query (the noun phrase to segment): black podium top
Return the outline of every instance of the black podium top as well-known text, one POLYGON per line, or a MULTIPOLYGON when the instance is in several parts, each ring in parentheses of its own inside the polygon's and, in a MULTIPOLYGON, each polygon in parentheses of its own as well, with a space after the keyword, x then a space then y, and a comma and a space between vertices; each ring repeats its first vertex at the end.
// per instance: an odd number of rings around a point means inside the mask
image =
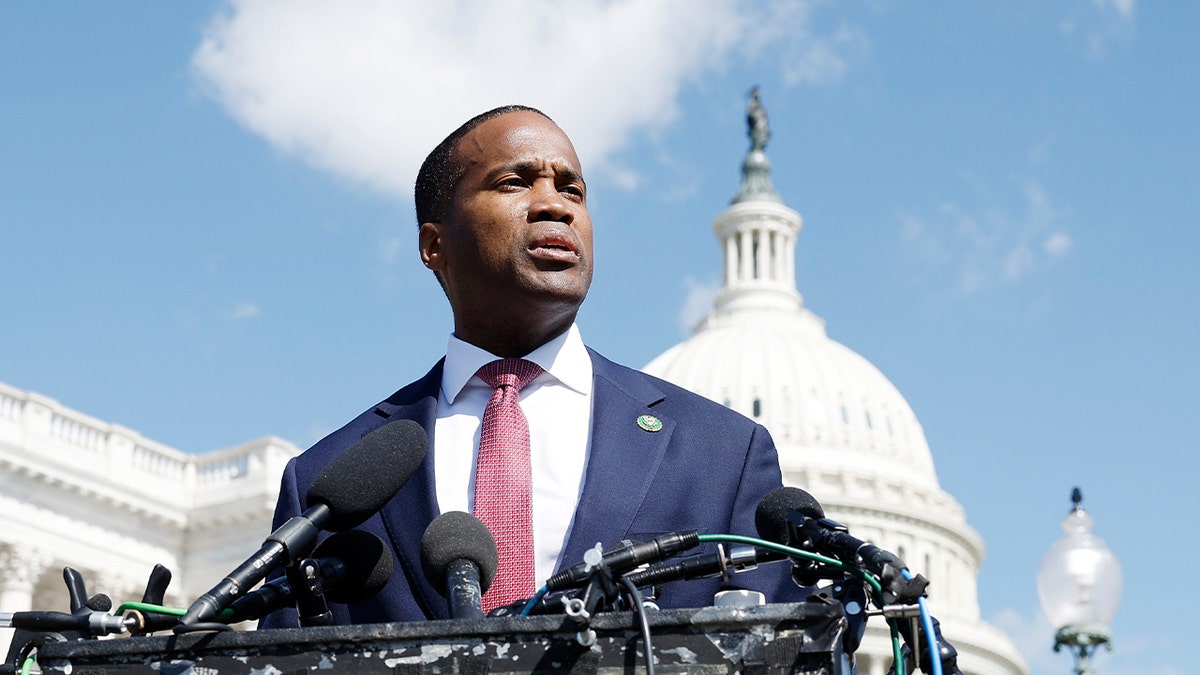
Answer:
MULTIPOLYGON (((567 617, 558 615, 206 633, 55 642, 41 646, 37 661, 43 673, 73 675, 82 673, 180 675, 214 675, 220 673, 295 673, 329 669, 357 673, 421 674, 444 673, 621 673, 643 671, 645 655, 641 635, 632 612, 598 614, 590 620, 591 635, 567 617)), ((850 672, 841 639, 845 625, 840 605, 808 602, 741 608, 711 607, 650 612, 649 619, 656 670, 661 673, 715 673, 839 675, 850 672)))

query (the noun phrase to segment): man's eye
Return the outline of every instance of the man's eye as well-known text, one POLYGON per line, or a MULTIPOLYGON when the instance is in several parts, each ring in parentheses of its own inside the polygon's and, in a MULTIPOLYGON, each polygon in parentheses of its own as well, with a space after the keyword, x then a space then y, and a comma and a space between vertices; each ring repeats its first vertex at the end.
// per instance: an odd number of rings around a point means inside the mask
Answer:
POLYGON ((567 185, 560 188, 560 191, 573 197, 580 199, 584 198, 584 190, 580 187, 576 185, 567 185))

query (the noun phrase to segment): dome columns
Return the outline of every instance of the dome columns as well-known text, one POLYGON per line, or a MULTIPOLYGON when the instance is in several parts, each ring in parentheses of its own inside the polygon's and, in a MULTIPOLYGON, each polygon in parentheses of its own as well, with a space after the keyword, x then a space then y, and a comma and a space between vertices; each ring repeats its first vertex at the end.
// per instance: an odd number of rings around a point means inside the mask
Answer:
POLYGON ((800 214, 784 205, 767 202, 742 202, 731 205, 715 219, 713 227, 723 250, 723 285, 716 304, 718 310, 752 306, 758 308, 775 306, 781 309, 793 310, 801 306, 801 297, 796 288, 794 259, 797 235, 803 223, 800 214))

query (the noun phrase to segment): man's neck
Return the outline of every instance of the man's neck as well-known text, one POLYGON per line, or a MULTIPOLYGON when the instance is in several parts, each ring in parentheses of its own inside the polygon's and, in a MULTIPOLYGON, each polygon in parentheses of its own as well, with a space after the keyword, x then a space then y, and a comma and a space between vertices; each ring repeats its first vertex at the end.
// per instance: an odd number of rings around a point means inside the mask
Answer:
POLYGON ((562 321, 549 326, 512 325, 498 331, 493 325, 486 328, 468 325, 464 326, 456 320, 455 337, 501 358, 517 358, 525 356, 541 346, 563 334, 574 322, 574 313, 562 321))

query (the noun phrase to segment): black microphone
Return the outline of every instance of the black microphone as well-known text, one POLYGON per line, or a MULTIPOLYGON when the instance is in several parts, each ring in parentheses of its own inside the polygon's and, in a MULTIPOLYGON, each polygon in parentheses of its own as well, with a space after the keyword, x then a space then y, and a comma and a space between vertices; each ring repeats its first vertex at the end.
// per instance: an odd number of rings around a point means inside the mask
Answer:
MULTIPOLYGON (((673 532, 661 535, 648 542, 633 544, 616 548, 602 556, 600 565, 615 573, 619 573, 646 563, 657 562, 699 545, 699 535, 696 530, 681 532, 673 532)), ((594 567, 585 561, 554 575, 546 583, 548 590, 552 592, 583 585, 591 575, 594 567)))
POLYGON ((459 511, 451 511, 440 515, 429 524, 421 539, 421 561, 425 574, 449 601, 451 619, 484 618, 481 607, 482 597, 493 581, 498 565, 498 551, 493 536, 484 524, 473 515, 459 511))
POLYGON ((191 605, 180 623, 186 625, 211 620, 275 568, 292 564, 311 552, 320 530, 341 531, 360 524, 381 508, 395 495, 422 463, 426 452, 427 434, 421 426, 412 420, 399 420, 384 425, 361 438, 331 461, 313 481, 306 495, 306 502, 312 505, 300 515, 291 518, 267 537, 260 550, 191 605))
POLYGON ((123 617, 109 614, 113 603, 108 595, 101 593, 89 597, 82 574, 77 570, 68 566, 63 568, 63 577, 68 592, 70 612, 34 611, 0 613, 0 628, 14 628, 7 655, 0 664, 0 673, 15 672, 4 664, 17 664, 28 654, 27 649, 42 643, 46 632, 54 632, 56 640, 79 640, 91 636, 131 631, 132 622, 123 617))
POLYGON ((798 512, 809 518, 821 519, 826 517, 821 505, 812 495, 801 489, 793 487, 780 487, 770 492, 760 500, 755 513, 755 525, 761 539, 796 547, 791 539, 789 529, 789 510, 798 512))
POLYGON ((774 490, 760 501, 755 514, 756 527, 762 538, 830 556, 850 565, 861 567, 879 578, 884 588, 884 601, 889 604, 893 602, 912 603, 923 595, 928 582, 919 574, 905 580, 902 573, 908 566, 896 555, 850 535, 846 527, 826 517, 818 501, 805 491, 794 487, 782 487, 774 490))
POLYGON ((677 560, 652 565, 645 569, 626 574, 624 578, 641 588, 677 581, 719 577, 727 580, 731 574, 754 570, 758 565, 790 559, 787 555, 773 551, 746 546, 733 547, 727 550, 718 543, 718 552, 685 557, 677 560))
POLYGON ((77 631, 83 634, 95 636, 128 632, 129 624, 124 616, 114 615, 106 611, 78 611, 71 613, 56 611, 35 611, 0 612, 0 628, 12 628, 45 631, 77 631))
MULTIPOLYGON (((320 569, 320 582, 325 598, 336 603, 349 604, 363 601, 379 592, 387 583, 391 576, 393 567, 393 555, 387 544, 375 534, 364 530, 346 530, 332 535, 318 545, 312 555, 320 569)), ((277 610, 294 605, 296 594, 285 575, 266 581, 263 586, 247 594, 233 603, 217 617, 221 622, 232 623, 257 619, 277 610)))

